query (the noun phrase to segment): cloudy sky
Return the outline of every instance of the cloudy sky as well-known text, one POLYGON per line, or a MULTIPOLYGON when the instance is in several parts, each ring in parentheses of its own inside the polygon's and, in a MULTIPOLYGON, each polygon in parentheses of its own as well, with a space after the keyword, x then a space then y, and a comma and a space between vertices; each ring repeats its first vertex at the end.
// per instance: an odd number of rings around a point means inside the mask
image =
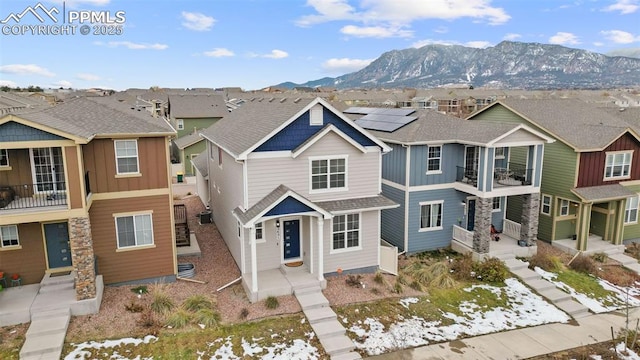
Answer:
POLYGON ((49 1, 2 0, 0 14, 0 85, 78 88, 100 87, 120 90, 132 87, 147 88, 154 86, 184 88, 238 86, 246 90, 257 89, 287 81, 300 83, 328 76, 332 77, 359 70, 386 51, 434 44, 454 44, 482 48, 493 46, 504 40, 562 45, 606 54, 614 50, 640 48, 640 0, 223 0, 127 0, 85 0, 49 1))

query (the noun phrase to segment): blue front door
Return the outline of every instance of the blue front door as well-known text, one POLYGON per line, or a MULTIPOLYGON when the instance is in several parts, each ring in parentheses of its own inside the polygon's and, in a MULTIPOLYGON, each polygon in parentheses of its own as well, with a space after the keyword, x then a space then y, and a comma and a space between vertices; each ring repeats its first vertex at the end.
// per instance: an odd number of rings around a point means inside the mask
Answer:
POLYGON ((69 240, 68 225, 66 221, 61 223, 52 223, 44 225, 45 241, 46 243, 48 260, 50 269, 64 267, 70 267, 72 264, 69 240))
POLYGON ((292 259, 296 259, 300 257, 300 220, 288 220, 283 222, 284 232, 283 236, 284 254, 284 260, 292 259))
POLYGON ((468 200, 467 219, 467 229, 468 231, 472 231, 474 230, 475 220, 476 200, 471 199, 473 200, 468 200))

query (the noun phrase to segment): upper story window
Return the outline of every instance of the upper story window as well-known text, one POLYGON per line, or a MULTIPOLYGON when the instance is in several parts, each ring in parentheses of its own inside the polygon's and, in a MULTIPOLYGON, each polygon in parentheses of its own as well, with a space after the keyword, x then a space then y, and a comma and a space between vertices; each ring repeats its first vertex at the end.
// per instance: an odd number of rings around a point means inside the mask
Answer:
POLYGON ((177 119, 177 130, 183 130, 184 128, 184 120, 182 119, 177 119))
POLYGON ((152 216, 149 212, 145 214, 140 214, 121 216, 115 216, 118 249, 140 247, 140 246, 153 245, 154 241, 152 221, 152 216))
POLYGON ((442 146, 429 146, 427 152, 427 174, 432 173, 441 173, 442 148, 442 146))
POLYGON ((137 140, 115 140, 114 143, 115 145, 117 174, 126 174, 139 173, 139 168, 137 140))
POLYGON ((498 147, 496 148, 495 149, 495 159, 504 159, 505 157, 505 148, 503 147, 498 147))
POLYGON ((625 224, 628 224, 637 223, 638 219, 638 213, 639 197, 637 196, 633 196, 628 198, 627 199, 626 203, 625 216, 625 221, 624 219, 625 224))
POLYGON ((632 151, 626 151, 624 152, 617 152, 607 153, 604 176, 604 180, 608 180, 628 178, 630 177, 630 172, 632 157, 632 151))
POLYGON ((0 167, 8 167, 9 165, 8 150, 6 149, 0 149, 0 167))
POLYGON ((551 209, 552 197, 548 195, 543 194, 541 197, 541 203, 540 212, 545 215, 551 215, 551 209))
POLYGON ((442 230, 443 226, 442 223, 442 219, 443 201, 437 201, 433 202, 420 202, 420 231, 442 230))
POLYGON ((19 246, 18 230, 16 225, 7 225, 5 226, 0 226, 0 247, 5 248, 19 246))
POLYGON ((311 159, 311 190, 319 190, 342 189, 346 188, 347 184, 347 161, 346 157, 342 157, 338 158, 318 159, 311 159))

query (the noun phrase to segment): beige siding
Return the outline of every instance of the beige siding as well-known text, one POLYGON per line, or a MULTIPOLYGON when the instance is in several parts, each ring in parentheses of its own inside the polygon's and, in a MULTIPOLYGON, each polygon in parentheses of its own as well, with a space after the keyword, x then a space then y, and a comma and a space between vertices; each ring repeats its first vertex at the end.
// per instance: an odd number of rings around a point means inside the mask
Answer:
POLYGON ((505 144, 523 142, 530 143, 534 142, 538 143, 542 143, 542 140, 537 136, 527 131, 523 130, 519 130, 500 140, 500 141, 496 142, 495 146, 500 146, 501 144, 505 144))
POLYGON ((332 221, 325 221, 324 232, 324 273, 331 273, 336 272, 338 268, 345 270, 356 269, 378 265, 379 230, 379 211, 360 212, 361 220, 361 241, 362 249, 331 254, 332 230, 332 221))
POLYGON ((30 284, 39 283, 44 275, 46 269, 45 248, 43 238, 42 223, 26 223, 24 224, 18 224, 18 236, 21 249, 0 251, 0 271, 4 272, 7 283, 10 286, 10 275, 16 273, 21 276, 23 285, 30 284))
POLYGON ((329 133, 295 159, 290 157, 272 158, 253 158, 248 161, 249 206, 253 205, 281 184, 285 185, 312 201, 319 201, 370 196, 379 194, 379 168, 380 164, 379 160, 380 154, 379 150, 371 150, 367 153, 363 153, 339 136, 333 133, 329 133), (348 190, 324 192, 310 194, 310 157, 336 156, 347 155, 347 178, 348 190))

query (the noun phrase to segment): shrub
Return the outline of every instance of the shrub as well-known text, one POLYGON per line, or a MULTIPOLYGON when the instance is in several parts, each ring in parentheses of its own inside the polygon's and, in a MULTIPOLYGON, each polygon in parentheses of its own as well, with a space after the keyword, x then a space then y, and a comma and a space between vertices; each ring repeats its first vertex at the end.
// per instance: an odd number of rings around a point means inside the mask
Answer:
POLYGON ((278 299, 274 296, 270 296, 265 299, 265 307, 269 309, 275 309, 279 307, 279 303, 278 299))
POLYGON ((450 264, 450 268, 452 271, 452 276, 459 280, 469 280, 472 276, 471 274, 473 271, 474 262, 470 253, 462 256, 458 258, 453 260, 450 264))
POLYGON ((609 256, 605 253, 597 253, 592 255, 593 260, 600 263, 604 263, 607 261, 608 257, 609 256))
POLYGON ((216 327, 220 322, 221 317, 219 313, 210 308, 200 308, 194 315, 194 319, 198 324, 202 324, 208 327, 216 327))
POLYGON ((142 285, 131 289, 132 292, 139 295, 148 293, 148 289, 147 286, 143 285, 142 285))
POLYGON ((142 312, 142 313, 138 321, 138 325, 149 328, 150 327, 154 327, 158 325, 153 313, 153 311, 149 308, 142 312))
POLYGON ((190 311, 195 312, 202 309, 212 309, 214 304, 212 300, 201 294, 197 294, 192 296, 185 300, 183 304, 184 309, 190 311))
POLYGON ((570 262, 569 266, 572 270, 587 274, 596 274, 598 270, 598 267, 595 262, 593 258, 582 254, 581 254, 576 257, 570 262))
POLYGON ((431 280, 430 285, 432 287, 446 289, 454 288, 458 285, 457 282, 451 274, 447 273, 442 273, 431 280))
POLYGON ((348 275, 346 279, 345 280, 346 284, 353 287, 361 287, 361 282, 362 276, 358 274, 359 275, 348 275))
POLYGON ((384 278, 383 274, 379 271, 377 271, 373 279, 375 283, 380 284, 384 284, 384 278))
POLYGON ((399 294, 403 293, 403 289, 402 284, 398 281, 396 281, 394 286, 393 288, 393 292, 399 294))
POLYGON ((411 288, 417 291, 422 291, 422 286, 418 281, 414 280, 409 285, 411 288))
POLYGON ((242 308, 242 310, 240 311, 239 318, 243 320, 247 318, 249 314, 249 312, 248 308, 244 307, 246 308, 242 308))
POLYGON ((494 258, 490 258, 483 261, 474 263, 473 270, 477 278, 483 281, 488 282, 497 283, 502 282, 509 276, 509 272, 504 263, 500 259, 494 258))
POLYGON ((151 309, 157 313, 162 314, 166 313, 172 310, 175 306, 173 300, 161 289, 155 289, 153 292, 153 299, 150 305, 151 309))
POLYGON ((143 311, 144 309, 144 307, 133 298, 128 304, 125 304, 125 309, 130 312, 135 313, 139 313, 143 311))
POLYGON ((561 271, 564 267, 560 258, 554 255, 546 253, 539 252, 535 255, 529 259, 529 268, 532 269, 538 267, 546 271, 553 272, 561 271))
POLYGON ((185 310, 183 309, 179 309, 172 313, 168 318, 165 325, 175 328, 183 328, 191 322, 193 315, 185 310))
POLYGON ((372 287, 370 290, 372 294, 376 295, 380 295, 381 293, 381 291, 376 287, 372 287))
POLYGON ((408 283, 407 279, 403 274, 399 274, 396 278, 396 282, 401 284, 402 285, 407 285, 408 283))

